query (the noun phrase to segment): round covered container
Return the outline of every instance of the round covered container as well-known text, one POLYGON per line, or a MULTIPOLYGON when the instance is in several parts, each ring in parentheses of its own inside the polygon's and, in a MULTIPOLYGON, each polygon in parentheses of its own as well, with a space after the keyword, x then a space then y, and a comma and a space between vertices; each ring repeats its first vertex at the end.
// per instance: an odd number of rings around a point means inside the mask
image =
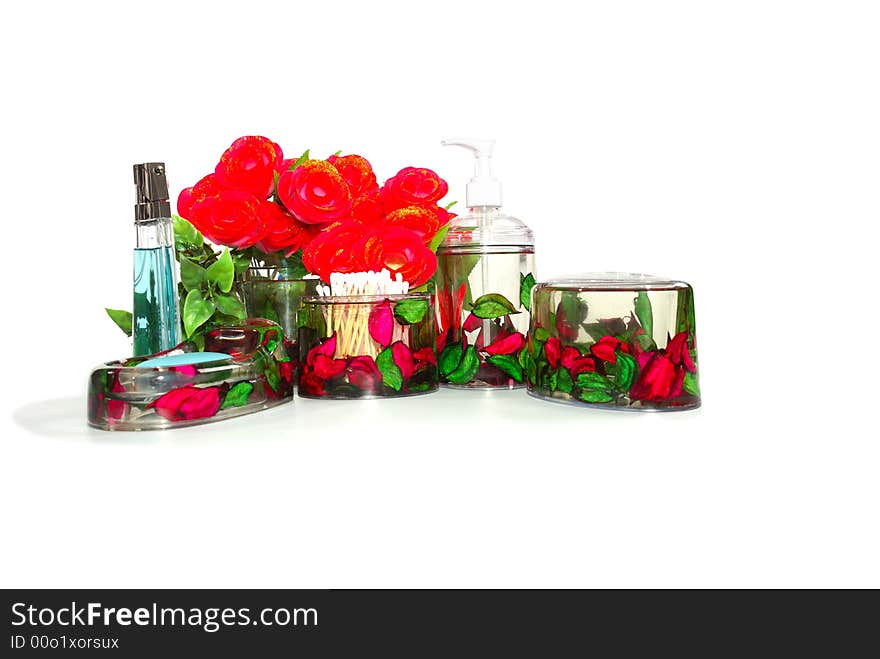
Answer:
POLYGON ((543 399, 604 408, 644 410, 682 410, 700 406, 693 293, 691 286, 685 282, 647 275, 627 273, 589 273, 540 283, 532 290, 531 307, 532 313, 527 347, 522 360, 529 394, 543 399))
POLYGON ((409 396, 437 391, 439 387, 438 371, 434 345, 436 337, 435 316, 431 297, 423 292, 391 295, 332 296, 313 296, 304 298, 299 318, 300 365, 298 391, 300 396, 310 398, 341 399, 409 396))

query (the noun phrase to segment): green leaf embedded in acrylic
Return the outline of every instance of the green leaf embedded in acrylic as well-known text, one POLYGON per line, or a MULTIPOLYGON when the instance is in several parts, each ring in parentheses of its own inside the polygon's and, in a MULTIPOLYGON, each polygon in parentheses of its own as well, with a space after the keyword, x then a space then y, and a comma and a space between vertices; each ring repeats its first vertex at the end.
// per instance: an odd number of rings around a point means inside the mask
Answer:
POLYGON ((527 371, 528 365, 529 360, 531 359, 531 355, 528 349, 524 347, 519 353, 517 357, 517 360, 524 372, 527 371))
POLYGON ((225 409, 231 407, 240 407, 245 405, 250 394, 254 388, 252 383, 245 381, 241 381, 231 387, 227 393, 221 405, 220 409, 225 409))
POLYGON ((266 319, 271 320, 277 323, 280 322, 279 317, 271 302, 268 297, 265 301, 264 307, 262 313, 262 317, 266 319))
POLYGON ((637 367, 636 361, 631 355, 617 351, 617 359, 612 369, 616 385, 618 389, 624 392, 628 391, 633 381, 637 367))
POLYGON ((387 386, 396 391, 400 391, 403 383, 402 372, 395 362, 391 348, 389 347, 379 353, 376 359, 376 365, 382 375, 383 383, 387 386))
POLYGON ((604 336, 608 335, 608 329, 601 323, 590 323, 582 324, 582 326, 587 333, 594 341, 598 341, 604 336))
POLYGON ((294 162, 289 166, 288 170, 290 171, 294 170, 301 165, 306 162, 310 160, 310 150, 306 149, 300 157, 294 162))
POLYGON ((510 355, 492 355, 485 360, 495 366, 511 377, 517 382, 523 382, 523 368, 517 360, 510 355))
POLYGON ((185 219, 177 215, 172 215, 175 241, 185 246, 194 246, 198 247, 202 245, 204 241, 202 234, 189 222, 185 219))
POLYGON ((215 309, 215 305, 213 301, 204 298, 199 290, 191 290, 187 295, 184 305, 183 317, 184 327, 187 336, 190 336, 213 315, 215 309))
POLYGON ((428 301, 424 299, 405 299, 395 304, 393 313, 398 322, 402 325, 411 325, 419 322, 423 320, 428 310, 428 301))
POLYGON ((530 310, 530 294, 532 289, 535 285, 536 281, 532 273, 528 273, 527 275, 520 275, 520 302, 522 307, 527 310, 530 310))
POLYGON ((636 316, 645 332, 649 337, 653 337, 653 314, 651 302, 646 291, 639 291, 634 303, 636 316))
POLYGON ((105 308, 106 313, 127 336, 132 336, 132 313, 128 311, 115 309, 105 308))
POLYGON ((534 337, 537 341, 542 342, 546 342, 551 336, 549 331, 542 327, 536 327, 534 333, 534 337))
POLYGON ((580 298, 577 292, 571 291, 564 291, 561 295, 561 299, 557 309, 557 315, 562 312, 565 320, 573 327, 582 322, 588 317, 588 306, 586 302, 580 298))
POLYGON ((462 361, 463 355, 462 344, 457 342, 447 345, 441 353, 438 360, 438 365, 441 375, 445 377, 456 369, 462 361))
POLYGON ((614 397, 602 390, 596 389, 585 389, 577 396, 582 400, 589 403, 605 403, 613 401, 614 397))
POLYGON ((697 375, 689 372, 685 374, 682 386, 683 390, 689 394, 696 397, 700 397, 700 390, 697 375))
POLYGON ((222 253, 218 260, 209 266, 206 271, 208 280, 216 284, 223 293, 227 293, 231 290, 234 278, 234 267, 231 255, 227 247, 222 253))
POLYGON ((472 313, 479 318, 484 319, 492 319, 507 315, 519 313, 510 301, 502 295, 495 293, 489 293, 478 298, 473 305, 472 313))
POLYGON ((584 372, 577 375, 577 385, 583 389, 590 389, 609 390, 614 388, 613 383, 600 374, 593 372, 584 372))
POLYGON ((549 373, 548 380, 548 387, 550 388, 551 392, 555 392, 557 390, 558 382, 558 369, 549 373))
POLYGON ((437 250, 445 238, 450 228, 449 223, 439 229, 435 234, 429 243, 428 247, 431 251, 436 253, 437 250))
POLYGON ((574 384, 569 371, 564 367, 560 367, 558 373, 556 383, 556 389, 562 392, 570 394, 573 388, 574 384))
POLYGON ((181 282, 188 291, 200 289, 201 285, 206 281, 207 273, 205 269, 183 256, 179 256, 181 282))
POLYGON ((479 358, 473 346, 468 346, 465 351, 458 366, 450 373, 445 377, 449 382, 455 384, 463 384, 471 381, 476 374, 479 367, 479 358))
POLYGON ((236 318, 240 320, 245 318, 247 314, 244 306, 238 298, 230 294, 218 295, 213 298, 218 310, 222 313, 236 318))

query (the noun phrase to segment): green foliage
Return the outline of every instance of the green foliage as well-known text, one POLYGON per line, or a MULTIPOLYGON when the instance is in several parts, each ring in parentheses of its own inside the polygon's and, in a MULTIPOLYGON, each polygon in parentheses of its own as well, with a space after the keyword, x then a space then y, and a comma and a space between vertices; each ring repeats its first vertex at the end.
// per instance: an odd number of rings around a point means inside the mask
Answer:
POLYGON ((411 325, 419 322, 423 320, 428 310, 428 301, 424 299, 405 299, 395 304, 393 313, 398 322, 402 325, 411 325))
POLYGON ((520 275, 520 303, 522 307, 528 311, 530 308, 530 294, 533 287, 535 286, 536 282, 535 278, 531 272, 526 275, 520 275))
POLYGON ((476 374, 479 367, 479 358, 475 349, 473 346, 468 346, 465 350, 460 362, 456 368, 445 377, 450 383, 457 384, 463 384, 472 380, 476 374))
POLYGON ((220 409, 243 406, 247 403, 247 400, 254 387, 252 383, 245 381, 237 383, 230 388, 225 397, 221 405, 220 409))
POLYGON ((132 336, 132 313, 128 311, 106 308, 104 309, 108 315, 127 336, 132 336))
POLYGON ((216 285, 222 293, 229 293, 231 290, 235 274, 233 262, 229 249, 224 249, 219 258, 206 269, 207 280, 216 285))
POLYGON ((403 377, 400 369, 395 362, 391 348, 389 347, 380 352, 376 359, 376 365, 382 376, 385 385, 396 391, 400 391, 403 383, 403 377))
POLYGON ((486 361, 503 371, 517 382, 523 382, 523 368, 519 362, 512 355, 491 355, 487 357, 486 361))
POLYGON ((495 293, 489 293, 478 298, 473 304, 472 313, 479 318, 484 319, 493 319, 507 315, 519 313, 512 303, 505 296, 495 293))
POLYGON ((190 290, 187 295, 184 303, 183 318, 184 327, 187 337, 193 335, 195 331, 209 320, 216 309, 216 305, 212 299, 206 299, 199 290, 190 290))

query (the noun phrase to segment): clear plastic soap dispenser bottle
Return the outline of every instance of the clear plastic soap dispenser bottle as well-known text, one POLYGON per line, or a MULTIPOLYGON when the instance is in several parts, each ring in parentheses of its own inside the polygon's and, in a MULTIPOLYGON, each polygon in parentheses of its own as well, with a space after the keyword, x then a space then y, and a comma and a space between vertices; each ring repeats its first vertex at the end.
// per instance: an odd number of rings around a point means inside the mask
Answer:
POLYGON ((466 187, 467 214, 454 218, 438 252, 438 268, 436 278, 436 304, 438 319, 438 363, 442 380, 447 386, 478 389, 508 389, 523 386, 526 342, 529 323, 530 291, 535 282, 534 234, 521 220, 502 213, 501 183, 492 176, 491 168, 494 140, 476 139, 449 139, 442 142, 443 146, 457 146, 470 150, 475 158, 475 174, 466 187))
POLYGON ((132 331, 134 356, 149 355, 172 348, 181 342, 177 284, 177 268, 174 241, 174 230, 164 163, 155 163, 134 164, 134 179, 137 190, 137 201, 135 208, 136 245, 134 250, 133 305, 132 331))

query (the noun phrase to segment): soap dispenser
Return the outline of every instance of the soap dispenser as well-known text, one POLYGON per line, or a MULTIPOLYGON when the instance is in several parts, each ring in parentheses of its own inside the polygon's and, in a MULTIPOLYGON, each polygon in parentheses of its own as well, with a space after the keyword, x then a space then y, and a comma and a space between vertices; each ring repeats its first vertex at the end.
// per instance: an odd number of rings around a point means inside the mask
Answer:
POLYGON ((173 225, 164 163, 154 162, 134 165, 133 170, 137 194, 137 202, 135 206, 135 224, 136 242, 134 252, 132 335, 134 356, 150 355, 173 348, 181 342, 177 284, 178 279, 173 225))
POLYGON ((441 378, 446 386, 473 389, 511 389, 523 386, 526 339, 530 318, 530 292, 535 283, 534 238, 532 231, 521 220, 502 213, 501 183, 492 176, 491 168, 494 140, 478 139, 447 139, 441 144, 469 149, 474 157, 474 175, 466 187, 467 213, 454 218, 438 251, 438 269, 435 277, 438 332, 437 355, 441 378))

